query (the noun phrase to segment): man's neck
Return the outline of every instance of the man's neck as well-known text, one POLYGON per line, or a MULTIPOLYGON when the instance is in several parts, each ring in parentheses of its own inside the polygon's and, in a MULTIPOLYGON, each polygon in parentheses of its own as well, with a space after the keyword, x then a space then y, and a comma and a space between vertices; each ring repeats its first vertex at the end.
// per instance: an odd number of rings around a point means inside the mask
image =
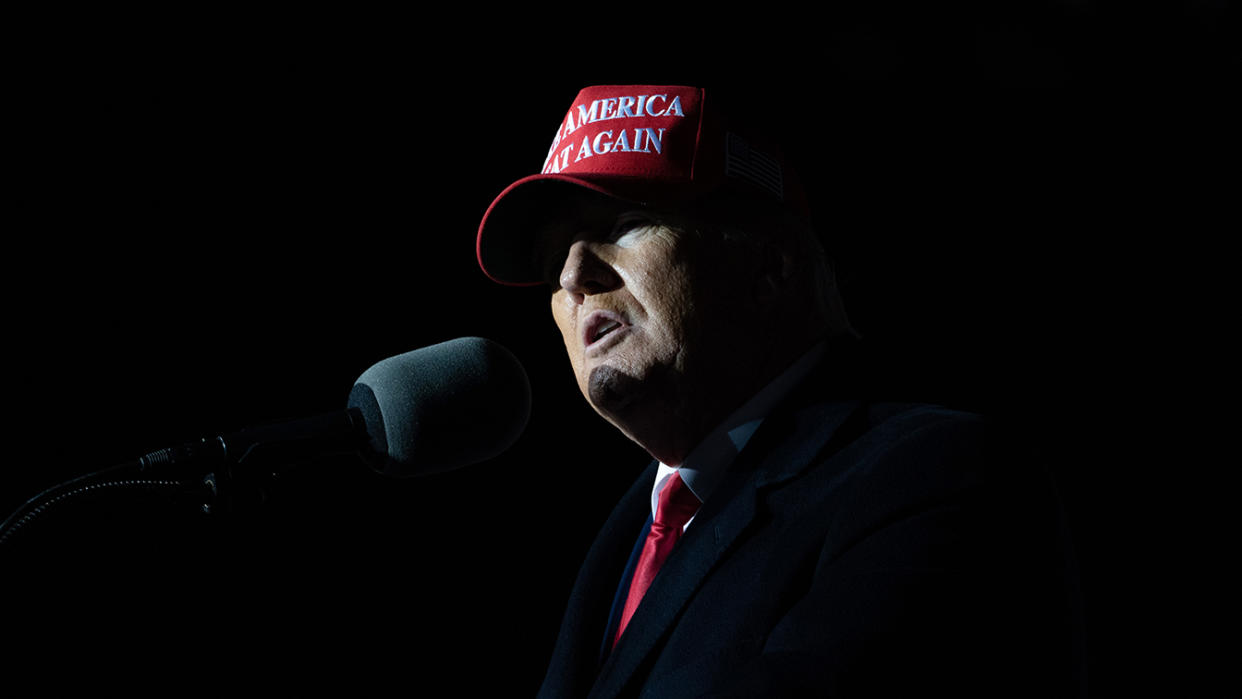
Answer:
POLYGON ((791 340, 770 344, 766 356, 735 359, 728 365, 713 368, 709 373, 714 379, 705 385, 694 385, 687 391, 694 394, 666 396, 653 407, 633 416, 636 430, 629 433, 618 420, 613 423, 659 461, 671 466, 679 466, 711 432, 732 419, 753 399, 812 351, 825 345, 825 338, 815 335, 801 341, 791 340))
POLYGON ((661 462, 654 493, 658 493, 660 481, 674 470, 679 470, 684 481, 701 501, 706 501, 716 484, 749 441, 762 422, 820 363, 826 350, 826 343, 821 342, 806 352, 741 406, 722 421, 699 442, 678 465, 661 462))

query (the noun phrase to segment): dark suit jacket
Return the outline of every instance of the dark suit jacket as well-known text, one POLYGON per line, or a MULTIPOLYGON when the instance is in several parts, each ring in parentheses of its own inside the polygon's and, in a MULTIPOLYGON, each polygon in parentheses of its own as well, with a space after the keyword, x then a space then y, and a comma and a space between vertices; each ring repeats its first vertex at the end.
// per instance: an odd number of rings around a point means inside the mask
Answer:
POLYGON ((826 400, 817 390, 803 390, 766 419, 666 561, 615 649, 601 653, 610 607, 634 543, 649 515, 653 463, 617 505, 590 550, 574 586, 540 697, 990 696, 1078 696, 1083 687, 1081 621, 1072 559, 1055 494, 1047 474, 1027 463, 978 416, 930 406, 906 406, 826 400))

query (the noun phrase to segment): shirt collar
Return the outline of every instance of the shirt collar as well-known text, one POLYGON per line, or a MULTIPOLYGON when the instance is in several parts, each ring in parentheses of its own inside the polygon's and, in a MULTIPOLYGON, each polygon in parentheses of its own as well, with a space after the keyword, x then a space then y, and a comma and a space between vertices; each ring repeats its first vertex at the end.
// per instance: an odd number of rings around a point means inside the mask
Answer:
POLYGON ((689 489, 702 501, 706 500, 725 473, 766 417, 817 365, 825 352, 826 342, 819 342, 727 418, 691 451, 679 468, 659 463, 651 497, 653 516, 658 502, 658 496, 668 478, 678 471, 689 489))

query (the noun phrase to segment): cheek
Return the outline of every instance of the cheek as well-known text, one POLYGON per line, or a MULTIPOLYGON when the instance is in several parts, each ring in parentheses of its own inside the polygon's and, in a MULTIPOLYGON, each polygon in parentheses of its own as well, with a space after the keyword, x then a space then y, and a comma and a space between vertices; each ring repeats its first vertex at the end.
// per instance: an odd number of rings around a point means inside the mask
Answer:
POLYGON ((550 306, 551 314, 555 324, 567 345, 572 335, 571 330, 571 326, 569 314, 564 307, 565 305, 564 291, 559 291, 552 296, 550 306))
MULTIPOLYGON (((551 310, 554 321, 559 331, 573 370, 576 376, 580 374, 581 353, 577 351, 578 339, 575 325, 572 321, 572 315, 565 307, 566 302, 564 292, 562 291, 553 295, 551 303, 551 310)), ((581 376, 578 383, 582 383, 581 376)))
POLYGON ((695 297, 694 288, 682 269, 675 267, 669 267, 659 271, 648 280, 649 298, 649 313, 659 321, 656 326, 664 336, 671 338, 681 336, 693 321, 699 304, 695 297))

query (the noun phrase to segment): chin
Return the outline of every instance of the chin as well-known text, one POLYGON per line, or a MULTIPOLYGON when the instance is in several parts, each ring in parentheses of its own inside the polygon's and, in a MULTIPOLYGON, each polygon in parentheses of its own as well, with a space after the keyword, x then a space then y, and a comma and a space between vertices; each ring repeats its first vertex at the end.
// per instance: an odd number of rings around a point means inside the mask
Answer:
POLYGON ((643 391, 643 383, 637 378, 615 367, 608 365, 600 365, 591 370, 588 378, 585 392, 588 400, 597 411, 606 416, 618 415, 634 404, 643 391))

